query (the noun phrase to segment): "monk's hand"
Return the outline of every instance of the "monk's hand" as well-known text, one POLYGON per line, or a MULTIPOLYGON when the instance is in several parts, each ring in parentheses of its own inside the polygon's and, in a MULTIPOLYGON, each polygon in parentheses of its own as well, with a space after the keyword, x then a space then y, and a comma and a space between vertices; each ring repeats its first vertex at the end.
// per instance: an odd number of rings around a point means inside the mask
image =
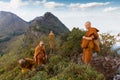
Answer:
POLYGON ((84 37, 83 35, 83 39, 86 39, 85 35, 84 37))
POLYGON ((46 60, 48 57, 46 54, 45 56, 46 60))
POLYGON ((35 63, 37 61, 36 58, 36 56, 34 56, 35 63))
POLYGON ((89 40, 93 40, 93 38, 91 37, 87 37, 83 36, 83 39, 89 40))

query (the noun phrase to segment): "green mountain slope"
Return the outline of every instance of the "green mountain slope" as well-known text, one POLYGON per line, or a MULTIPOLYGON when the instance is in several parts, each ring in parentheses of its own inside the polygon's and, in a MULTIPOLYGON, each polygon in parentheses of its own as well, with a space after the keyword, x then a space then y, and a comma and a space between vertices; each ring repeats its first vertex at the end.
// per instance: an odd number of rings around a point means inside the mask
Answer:
POLYGON ((51 13, 47 12, 44 16, 38 17, 33 20, 29 23, 29 26, 27 30, 24 34, 17 35, 13 37, 7 41, 0 43, 1 49, 5 54, 4 53, 1 57, 0 55, 0 80, 105 80, 104 77, 105 79, 104 75, 98 72, 93 68, 82 63, 81 59, 80 61, 81 55, 80 57, 81 53, 82 50, 79 44, 81 40, 83 35, 84 35, 84 31, 77 28, 75 28, 71 31, 55 16, 51 13), (34 50, 35 48, 38 44, 40 40, 44 41, 46 49, 46 53, 47 53, 49 57, 45 68, 41 67, 40 68, 39 70, 34 71, 30 71, 26 73, 22 74, 21 71, 20 67, 18 64, 18 60, 22 58, 33 58, 34 50), (49 41, 48 35, 51 30, 57 35, 55 38, 55 43, 54 52, 52 53, 50 53, 49 41))
MULTIPOLYGON (((16 37, 10 41, 9 46, 7 46, 7 54, 5 54, 1 57, 0 58, 0 80, 89 80, 104 80, 104 76, 98 72, 93 68, 89 66, 89 67, 83 64, 80 65, 73 61, 71 60, 76 58, 73 57, 75 56, 71 56, 71 58, 65 54, 69 54, 63 51, 64 46, 63 48, 62 46, 66 45, 67 48, 65 49, 70 50, 70 48, 69 46, 68 48, 66 43, 70 43, 65 40, 64 42, 63 39, 64 38, 57 37, 56 36, 54 52, 55 53, 49 54, 49 60, 48 60, 45 68, 43 68, 41 67, 39 71, 31 71, 27 73, 23 74, 21 74, 21 71, 19 66, 17 62, 20 58, 24 58, 26 57, 33 58, 34 49, 37 44, 38 44, 40 40, 43 40, 45 43, 46 49, 46 53, 48 54, 50 49, 49 48, 49 42, 48 35, 45 35, 40 38, 33 38, 33 39, 32 43, 30 39, 24 40, 27 38, 26 35, 21 35, 16 37)), ((65 38, 67 37, 68 39, 71 35, 71 37, 76 36, 76 39, 77 38, 83 35, 75 36, 79 34, 75 34, 79 32, 82 33, 83 33, 80 29, 80 32, 78 29, 74 29, 74 31, 70 32, 65 38)), ((74 43, 73 39, 72 41, 71 39, 72 44, 74 43)), ((79 54, 77 53, 73 52, 75 53, 73 54, 79 54)), ((70 55, 74 55, 72 54, 70 53, 70 55)), ((75 48, 80 48, 78 47, 77 47, 75 48)))

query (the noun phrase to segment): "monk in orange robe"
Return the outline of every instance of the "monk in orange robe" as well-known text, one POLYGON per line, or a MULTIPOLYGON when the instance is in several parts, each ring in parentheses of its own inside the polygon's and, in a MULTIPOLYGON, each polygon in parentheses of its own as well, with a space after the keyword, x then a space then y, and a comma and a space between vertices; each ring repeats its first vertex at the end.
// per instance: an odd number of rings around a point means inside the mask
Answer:
POLYGON ((41 64, 46 64, 46 57, 44 44, 41 40, 39 44, 35 49, 34 58, 34 59, 36 63, 36 64, 40 65, 41 64))
POLYGON ((18 62, 18 64, 19 64, 21 68, 21 72, 23 73, 27 72, 31 70, 34 70, 36 67, 36 65, 33 59, 27 58, 22 58, 24 59, 20 59, 18 62))
POLYGON ((53 52, 54 44, 54 40, 55 36, 52 30, 49 34, 49 43, 51 51, 52 54, 53 52))
POLYGON ((84 63, 89 64, 91 62, 93 54, 95 51, 100 52, 100 50, 98 42, 99 35, 98 34, 99 30, 95 28, 91 27, 91 21, 90 23, 89 21, 85 23, 85 26, 87 30, 85 36, 84 34, 81 46, 83 49, 83 54, 82 59, 84 63))

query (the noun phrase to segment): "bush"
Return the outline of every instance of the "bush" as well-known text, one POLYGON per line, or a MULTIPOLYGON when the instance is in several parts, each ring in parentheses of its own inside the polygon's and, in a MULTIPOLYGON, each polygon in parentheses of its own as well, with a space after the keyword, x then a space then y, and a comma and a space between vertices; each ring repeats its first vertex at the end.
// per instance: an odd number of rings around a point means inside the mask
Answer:
POLYGON ((56 76, 50 79, 51 80, 105 80, 103 75, 95 71, 93 68, 89 67, 88 67, 85 65, 80 66, 76 64, 72 63, 68 66, 68 67, 63 70, 63 72, 62 72, 56 76))
POLYGON ((114 53, 112 49, 113 45, 115 45, 117 41, 115 40, 117 40, 115 35, 111 35, 110 33, 102 33, 104 34, 100 34, 100 42, 101 54, 104 55, 113 55, 113 53, 114 53))
POLYGON ((67 35, 69 36, 66 36, 66 39, 62 39, 66 41, 63 41, 63 44, 61 50, 62 53, 60 53, 64 56, 71 57, 74 55, 79 54, 82 52, 82 49, 80 45, 82 40, 82 38, 85 33, 86 32, 77 28, 75 28, 67 35))
POLYGON ((63 71, 65 67, 67 67, 69 62, 67 62, 67 60, 63 58, 59 55, 52 55, 49 60, 49 62, 47 66, 46 65, 46 70, 50 77, 52 77, 58 74, 63 71))
POLYGON ((32 77, 31 80, 47 80, 48 76, 48 74, 44 71, 40 71, 36 74, 35 72, 35 76, 32 77))

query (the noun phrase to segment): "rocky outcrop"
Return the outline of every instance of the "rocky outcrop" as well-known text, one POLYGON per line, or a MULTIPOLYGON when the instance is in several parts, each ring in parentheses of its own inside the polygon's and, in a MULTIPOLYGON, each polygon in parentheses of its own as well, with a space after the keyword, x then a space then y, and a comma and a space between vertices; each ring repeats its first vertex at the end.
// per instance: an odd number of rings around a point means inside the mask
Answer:
MULTIPOLYGON (((91 65, 100 72, 104 74, 106 78, 106 80, 113 80, 113 78, 117 73, 115 72, 118 72, 118 68, 120 67, 120 58, 118 57, 112 57, 109 56, 105 57, 95 57, 92 62, 91 65)), ((117 76, 118 76, 118 75, 117 74, 117 76)))

